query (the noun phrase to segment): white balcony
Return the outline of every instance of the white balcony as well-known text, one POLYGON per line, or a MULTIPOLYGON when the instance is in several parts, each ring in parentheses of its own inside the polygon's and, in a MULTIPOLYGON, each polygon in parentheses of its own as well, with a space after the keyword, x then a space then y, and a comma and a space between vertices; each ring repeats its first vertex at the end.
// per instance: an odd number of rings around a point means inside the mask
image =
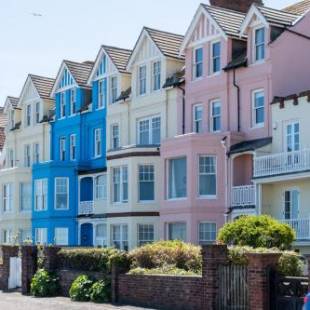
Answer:
POLYGON ((293 228, 295 230, 296 234, 296 239, 297 241, 302 240, 310 240, 310 219, 291 219, 287 220, 280 220, 280 222, 287 224, 293 228))
POLYGON ((255 206, 256 204, 256 190, 254 185, 247 185, 245 186, 240 186, 234 187, 233 186, 231 195, 232 195, 231 199, 231 203, 232 207, 238 207, 255 206))
POLYGON ((94 213, 94 202, 92 201, 81 201, 79 205, 79 215, 89 215, 94 213))
POLYGON ((300 172, 310 170, 310 149, 303 149, 305 150, 291 152, 281 153, 258 157, 254 158, 254 177, 265 177, 278 175, 292 173, 300 172))

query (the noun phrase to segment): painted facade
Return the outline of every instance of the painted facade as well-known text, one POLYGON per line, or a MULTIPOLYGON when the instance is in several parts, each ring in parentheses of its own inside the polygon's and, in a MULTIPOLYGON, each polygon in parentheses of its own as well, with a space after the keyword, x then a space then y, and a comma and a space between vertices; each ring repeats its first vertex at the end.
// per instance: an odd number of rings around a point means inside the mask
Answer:
POLYGON ((53 84, 54 80, 47 78, 33 75, 29 75, 26 81, 19 98, 8 97, 5 104, 5 112, 8 117, 6 129, 6 139, 4 149, 4 167, 0 170, 1 196, 1 218, 0 222, 1 230, 1 239, 2 243, 22 242, 26 240, 31 240, 31 180, 32 176, 31 172, 31 168, 34 163, 42 162, 48 160, 50 156, 50 127, 47 121, 49 111, 52 107, 52 100, 49 99, 49 93, 53 84))

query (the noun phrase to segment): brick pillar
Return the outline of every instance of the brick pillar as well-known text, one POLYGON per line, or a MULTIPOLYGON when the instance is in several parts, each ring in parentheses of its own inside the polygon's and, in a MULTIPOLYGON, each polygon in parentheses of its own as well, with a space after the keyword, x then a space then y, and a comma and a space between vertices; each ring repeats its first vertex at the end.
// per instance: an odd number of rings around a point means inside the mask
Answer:
POLYGON ((247 275, 249 297, 250 309, 253 310, 270 310, 270 280, 269 278, 271 270, 275 269, 281 254, 275 253, 247 253, 248 261, 248 277, 247 275))
POLYGON ((58 252, 59 252, 61 248, 59 247, 54 246, 50 246, 48 247, 44 247, 43 252, 43 258, 44 260, 43 265, 44 269, 45 269, 50 272, 56 271, 58 266, 58 252))
POLYGON ((218 269, 219 265, 223 264, 227 264, 228 260, 228 249, 226 245, 206 245, 208 246, 203 246, 202 251, 203 260, 202 267, 202 271, 203 291, 204 289, 203 298, 203 309, 216 309, 218 292, 219 285, 218 274, 218 269))
POLYGON ((30 286, 31 280, 33 276, 36 273, 37 269, 37 247, 35 246, 22 246, 21 248, 22 264, 22 294, 26 295, 30 293, 30 286))
POLYGON ((16 246, 4 246, 4 245, 0 247, 0 290, 7 291, 8 289, 8 284, 10 269, 10 258, 13 257, 17 257, 18 255, 18 247, 16 246))
POLYGON ((127 267, 121 267, 117 265, 117 264, 113 262, 112 264, 111 273, 111 295, 112 303, 117 303, 119 298, 118 293, 118 279, 120 274, 123 274, 128 272, 129 270, 129 265, 127 269, 127 267))

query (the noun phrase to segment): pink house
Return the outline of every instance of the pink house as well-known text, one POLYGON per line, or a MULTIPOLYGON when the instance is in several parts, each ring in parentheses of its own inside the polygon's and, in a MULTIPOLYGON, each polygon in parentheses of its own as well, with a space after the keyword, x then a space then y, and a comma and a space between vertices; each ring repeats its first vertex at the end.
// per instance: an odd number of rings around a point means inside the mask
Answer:
POLYGON ((178 136, 164 141, 161 148, 163 194, 160 213, 160 230, 164 239, 182 239, 189 242, 198 243, 213 242, 219 228, 227 221, 243 214, 257 214, 256 206, 260 195, 259 190, 252 184, 253 170, 253 156, 267 150, 271 143, 272 129, 270 110, 270 104, 275 96, 284 96, 290 94, 309 83, 307 77, 310 65, 306 55, 310 47, 310 40, 300 40, 301 35, 293 34, 295 30, 307 35, 310 17, 264 7, 261 1, 245 0, 232 1, 211 0, 211 5, 200 5, 188 29, 180 52, 185 54, 186 63, 184 91, 184 100, 178 104, 178 136), (298 41, 298 49, 291 43, 298 41), (294 71, 295 77, 289 75, 294 71))

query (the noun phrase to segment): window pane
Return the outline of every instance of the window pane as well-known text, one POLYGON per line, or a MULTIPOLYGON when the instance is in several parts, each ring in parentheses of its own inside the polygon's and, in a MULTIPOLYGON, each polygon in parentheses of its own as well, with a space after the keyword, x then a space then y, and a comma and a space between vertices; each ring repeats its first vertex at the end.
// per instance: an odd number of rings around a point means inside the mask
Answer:
POLYGON ((152 165, 142 165, 144 166, 139 166, 139 200, 142 201, 153 201, 154 199, 154 166, 152 165))
POLYGON ((154 117, 152 120, 152 144, 160 144, 160 133, 161 121, 160 117, 154 117))
POLYGON ((139 224, 138 227, 138 245, 141 246, 147 243, 153 242, 154 240, 154 225, 150 224, 139 224))
POLYGON ((202 105, 197 105, 193 107, 193 116, 194 114, 193 121, 193 131, 197 133, 201 133, 202 131, 202 123, 203 109, 202 105))
POLYGON ((170 199, 177 198, 181 198, 186 197, 187 193, 186 190, 187 180, 186 163, 186 159, 185 157, 183 158, 173 159, 169 160, 169 197, 170 199))
POLYGON ((213 65, 212 70, 213 68, 213 73, 219 72, 221 69, 221 50, 221 46, 220 42, 219 42, 212 44, 212 53, 213 57, 212 62, 213 60, 213 65))
POLYGON ((199 243, 201 244, 211 242, 216 240, 216 224, 214 223, 200 223, 199 226, 199 243))
POLYGON ((169 223, 168 228, 168 236, 169 240, 177 240, 186 241, 186 223, 169 223))
POLYGON ((55 208, 58 209, 67 209, 68 207, 68 179, 66 178, 56 178, 56 203, 55 208))
POLYGON ((215 196, 216 194, 216 158, 213 156, 200 156, 199 159, 199 195, 204 196, 215 196))

